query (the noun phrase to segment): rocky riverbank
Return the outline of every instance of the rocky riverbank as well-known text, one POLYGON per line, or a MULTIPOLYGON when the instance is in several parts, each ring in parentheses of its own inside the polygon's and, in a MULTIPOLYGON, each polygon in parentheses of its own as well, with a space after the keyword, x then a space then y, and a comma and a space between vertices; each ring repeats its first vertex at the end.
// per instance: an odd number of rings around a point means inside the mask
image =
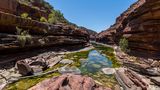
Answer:
MULTIPOLYGON (((1 65, 0 72, 0 82, 1 86, 4 86, 4 84, 10 83, 18 79, 19 78, 23 77, 27 75, 31 75, 44 74, 42 73, 47 72, 53 70, 53 68, 56 69, 58 63, 68 64, 69 60, 67 61, 66 59, 65 61, 63 60, 66 54, 79 52, 83 51, 87 51, 91 49, 93 49, 93 47, 85 47, 87 48, 76 50, 72 50, 64 49, 60 48, 59 50, 57 47, 57 51, 55 50, 40 50, 32 52, 28 52, 28 56, 33 55, 35 56, 27 57, 23 57, 23 59, 15 60, 18 62, 13 62, 1 65), (52 69, 47 69, 47 68, 51 68, 52 69)), ((23 54, 22 52, 21 54, 23 54)))
MULTIPOLYGON (((152 66, 158 62, 151 63, 149 68, 149 64, 146 59, 140 60, 135 59, 135 58, 121 52, 121 50, 116 47, 113 47, 113 48, 101 45, 98 43, 86 48, 74 51, 63 51, 59 52, 53 51, 41 53, 35 56, 21 60, 26 62, 26 63, 30 68, 32 72, 33 73, 29 76, 25 76, 21 74, 20 73, 20 69, 16 68, 18 67, 13 67, 9 69, 4 69, 0 79, 2 83, 1 82, 1 87, 5 86, 5 84, 12 82, 12 83, 7 85, 7 90, 20 89, 27 89, 31 88, 31 90, 38 90, 37 88, 42 87, 43 85, 44 87, 40 89, 44 90, 44 88, 48 88, 50 87, 45 86, 47 82, 48 84, 51 80, 55 80, 58 82, 53 82, 55 86, 55 84, 59 85, 61 86, 56 86, 56 88, 72 88, 76 86, 67 87, 71 84, 69 77, 70 79, 70 76, 74 78, 78 78, 80 81, 76 83, 84 82, 88 82, 87 86, 84 84, 80 85, 79 87, 81 86, 89 88, 102 88, 99 90, 122 90, 119 88, 123 88, 125 90, 135 89, 138 90, 159 90, 159 76, 158 72, 159 72, 156 66, 152 66), (83 61, 83 62, 87 60, 90 50, 98 50, 104 56, 108 58, 112 61, 113 65, 111 66, 114 68, 103 68, 102 71, 100 70, 96 73, 92 73, 86 72, 86 70, 78 68, 81 66, 80 62, 83 61), (36 59, 35 58, 39 60, 44 59, 48 68, 48 69, 44 70, 41 68, 38 68, 42 66, 37 64, 37 61, 32 60, 32 59, 36 59), (86 79, 87 81, 83 81, 83 75, 87 76, 86 79), (87 80, 88 77, 90 77, 94 80, 87 80), (114 56, 114 60, 111 51, 112 52, 114 56), (34 62, 35 63, 36 62, 36 64, 30 64, 34 62), (65 75, 68 74, 68 73, 73 75, 65 75), (56 78, 53 78, 57 76, 60 76, 56 78), (62 77, 64 78, 66 79, 62 79, 62 77), (19 78, 18 82, 17 78, 19 78), (77 75, 74 74, 79 74, 77 75), (114 75, 112 76, 109 75, 114 75), (15 82, 12 81, 17 81, 15 82), (88 83, 93 83, 91 84, 88 83)), ((96 64, 90 65, 90 69, 93 65, 93 68, 99 68, 98 63, 94 63, 96 64)), ((98 57, 97 60, 99 60, 98 57)), ((150 62, 152 61, 151 59, 150 62)))
MULTIPOLYGON (((11 77, 9 80, 8 78, 6 83, 8 83, 13 82, 10 84, 8 84, 6 88, 10 90, 15 89, 27 89, 46 79, 51 78, 58 75, 58 76, 62 74, 62 75, 67 73, 78 74, 82 74, 83 73, 79 68, 81 65, 80 61, 86 61, 87 57, 89 53, 92 49, 96 49, 92 46, 90 47, 86 47, 88 48, 81 49, 77 51, 73 51, 69 52, 70 51, 64 52, 47 52, 39 54, 33 57, 27 58, 21 61, 25 61, 26 63, 27 64, 23 67, 27 67, 26 66, 31 69, 28 70, 35 71, 41 71, 37 73, 32 72, 33 75, 27 76, 21 75, 24 73, 19 74, 20 72, 20 70, 24 70, 22 71, 24 72, 28 71, 24 69, 19 69, 16 68, 17 71, 18 72, 16 73, 23 77, 18 78, 20 77, 19 76, 15 77, 11 77), (36 66, 29 66, 31 65, 29 64, 34 62, 34 60, 30 60, 30 59, 37 58, 38 60, 45 57, 46 56, 47 56, 50 55, 53 57, 51 58, 45 58, 45 61, 48 62, 51 60, 52 63, 48 63, 48 69, 41 72, 43 70, 37 70, 36 66), (56 58, 59 57, 61 58, 56 58), (24 84, 25 82, 25 86, 24 84)), ((114 76, 107 76, 102 72, 101 71, 96 74, 88 73, 88 74, 86 73, 87 76, 92 77, 95 82, 98 86, 102 86, 107 88, 109 90, 115 87, 113 87, 116 83, 114 76)), ((93 68, 98 68, 97 65, 99 65, 95 63, 94 65, 93 63, 93 68)), ((89 81, 87 82, 91 83, 94 81, 89 81)), ((5 84, 1 84, 2 86, 5 84)), ((113 71, 112 75, 114 73, 113 71)), ((37 68, 40 69, 42 68, 37 68)), ((14 66, 13 68, 15 68, 14 66)))
MULTIPOLYGON (((160 88, 159 84, 157 83, 160 83, 159 79, 160 77, 160 70, 159 65, 160 65, 159 61, 155 61, 157 60, 143 58, 131 56, 127 54, 126 54, 120 50, 121 49, 116 46, 114 48, 115 50, 117 59, 122 63, 124 68, 129 69, 129 71, 126 71, 125 73, 125 69, 121 69, 123 70, 119 72, 124 72, 122 76, 121 76, 125 84, 121 86, 127 87, 126 86, 128 85, 126 84, 129 84, 128 80, 130 80, 132 84, 135 83, 139 86, 142 87, 142 90, 159 90, 160 88), (132 75, 133 76, 129 76, 131 75, 126 73, 130 73, 130 70, 132 70, 134 71, 131 71, 132 75), (135 79, 137 78, 138 80, 135 79), (142 83, 144 84, 139 84, 142 83), (149 88, 146 88, 147 87, 149 88)), ((127 88, 130 87, 129 85, 127 88)), ((121 74, 117 75, 119 76, 121 74)))

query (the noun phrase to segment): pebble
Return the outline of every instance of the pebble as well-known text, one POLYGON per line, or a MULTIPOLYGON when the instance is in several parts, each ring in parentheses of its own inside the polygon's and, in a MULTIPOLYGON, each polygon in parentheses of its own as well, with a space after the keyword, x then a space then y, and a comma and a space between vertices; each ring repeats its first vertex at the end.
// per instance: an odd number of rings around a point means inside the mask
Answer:
POLYGON ((115 73, 115 69, 113 68, 102 68, 102 72, 108 75, 110 75, 115 73))

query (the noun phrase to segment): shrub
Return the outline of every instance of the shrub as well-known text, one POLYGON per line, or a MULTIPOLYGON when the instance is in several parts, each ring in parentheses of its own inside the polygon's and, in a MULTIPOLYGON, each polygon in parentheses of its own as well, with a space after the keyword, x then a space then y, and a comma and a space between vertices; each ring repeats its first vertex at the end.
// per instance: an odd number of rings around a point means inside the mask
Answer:
POLYGON ((40 22, 48 22, 46 18, 45 17, 41 17, 40 20, 40 22))
POLYGON ((119 44, 120 47, 122 51, 127 52, 129 52, 128 45, 128 40, 127 39, 123 37, 123 38, 120 39, 119 44))
POLYGON ((52 14, 49 14, 48 18, 48 22, 51 24, 55 24, 56 22, 56 18, 54 13, 50 13, 52 14))
POLYGON ((55 13, 56 21, 62 23, 69 23, 68 20, 65 19, 63 13, 62 14, 59 10, 55 10, 54 13, 55 13))
POLYGON ((21 16, 23 18, 28 18, 29 14, 28 16, 28 13, 22 13, 21 16))
POLYGON ((21 29, 17 27, 16 26, 17 32, 17 36, 18 34, 17 40, 22 48, 23 47, 24 47, 26 43, 26 42, 30 42, 31 44, 32 39, 31 35, 29 35, 28 31, 24 31, 21 29))
POLYGON ((33 18, 29 17, 29 14, 27 13, 22 13, 21 16, 21 18, 30 19, 31 20, 33 18))

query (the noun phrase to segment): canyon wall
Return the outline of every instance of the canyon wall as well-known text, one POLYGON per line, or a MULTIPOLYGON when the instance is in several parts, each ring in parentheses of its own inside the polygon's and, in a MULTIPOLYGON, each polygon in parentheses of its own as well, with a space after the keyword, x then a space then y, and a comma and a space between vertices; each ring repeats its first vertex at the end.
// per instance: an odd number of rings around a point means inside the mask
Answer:
POLYGON ((89 36, 87 32, 84 30, 67 23, 63 23, 63 22, 53 24, 46 22, 41 22, 40 19, 42 17, 48 19, 49 14, 52 12, 54 12, 49 8, 42 5, 44 4, 35 1, 31 3, 30 2, 26 2, 22 0, 0 0, 1 4, 0 2, 0 54, 7 54, 7 53, 25 49, 30 49, 40 47, 40 48, 43 47, 57 45, 81 45, 83 46, 87 44, 89 40, 89 36), (29 18, 25 18, 20 16, 24 13, 27 13, 29 18))
POLYGON ((78 27, 83 30, 84 30, 89 34, 89 38, 91 41, 95 41, 96 39, 97 32, 93 30, 83 27, 78 27))
POLYGON ((121 38, 124 37, 128 40, 129 44, 130 54, 143 57, 159 59, 160 57, 160 39, 159 41, 160 33, 160 0, 140 0, 135 3, 126 11, 119 17, 117 19, 115 24, 111 26, 112 27, 98 34, 97 39, 98 42, 103 42, 109 44, 118 44, 121 38))

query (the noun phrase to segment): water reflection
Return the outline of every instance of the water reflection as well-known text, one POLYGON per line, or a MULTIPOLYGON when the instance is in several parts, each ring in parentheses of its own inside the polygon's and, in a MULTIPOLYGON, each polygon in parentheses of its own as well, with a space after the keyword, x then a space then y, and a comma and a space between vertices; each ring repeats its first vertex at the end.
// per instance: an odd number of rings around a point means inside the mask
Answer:
POLYGON ((92 50, 92 52, 91 50, 86 61, 82 61, 81 64, 81 68, 80 68, 83 74, 84 73, 95 73, 99 71, 103 68, 110 67, 112 67, 112 63, 109 59, 102 55, 97 51, 96 50, 92 50))

